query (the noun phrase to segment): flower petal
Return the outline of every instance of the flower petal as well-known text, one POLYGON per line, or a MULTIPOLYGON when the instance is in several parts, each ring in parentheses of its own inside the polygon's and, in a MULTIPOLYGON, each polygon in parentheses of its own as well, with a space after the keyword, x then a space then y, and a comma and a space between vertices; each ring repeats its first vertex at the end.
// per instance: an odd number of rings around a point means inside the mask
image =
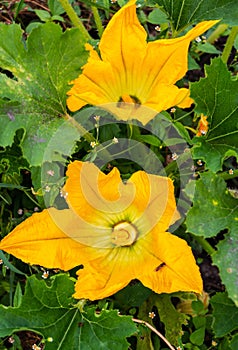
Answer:
POLYGON ((153 270, 162 262, 156 257, 147 253, 143 248, 138 241, 132 247, 119 247, 109 250, 102 256, 97 259, 90 261, 90 264, 85 265, 84 269, 78 271, 79 277, 75 287, 76 292, 74 296, 77 298, 86 298, 92 300, 102 299, 111 295, 123 288, 132 280, 141 274, 141 269, 144 273, 149 269, 153 270))
MULTIPOLYGON (((147 34, 137 17, 136 12, 136 0, 131 0, 114 15, 107 26, 104 32, 99 45, 102 60, 106 62, 110 62, 117 72, 121 79, 121 90, 124 94, 128 93, 133 95, 137 87, 136 80, 137 75, 140 74, 141 67, 146 51, 147 42, 146 42, 147 34)), ((111 102, 117 102, 116 100, 111 102)))
POLYGON ((157 227, 152 232, 136 242, 133 246, 127 247, 119 247, 107 251, 101 256, 95 260, 91 260, 89 264, 85 264, 84 269, 78 271, 78 280, 75 287, 75 292, 74 296, 77 298, 86 298, 91 300, 95 300, 105 298, 115 293, 127 285, 132 279, 138 279, 146 286, 158 293, 170 293, 178 291, 189 291, 201 293, 202 289, 202 279, 190 248, 185 241, 167 232, 159 232, 157 227))
POLYGON ((149 91, 159 84, 164 84, 169 85, 174 84, 184 76, 187 71, 188 67, 187 56, 188 58, 188 50, 190 42, 198 36, 216 24, 219 21, 205 21, 198 24, 185 35, 184 36, 172 39, 162 39, 151 42, 148 43, 146 55, 143 64, 147 88, 149 91))
POLYGON ((139 275, 137 278, 147 287, 148 287, 157 293, 170 293, 178 291, 191 291, 201 293, 202 291, 202 281, 200 273, 190 247, 189 247, 185 241, 167 232, 159 233, 155 227, 151 235, 146 237, 141 243, 144 247, 145 251, 149 251, 160 259, 164 263, 159 265, 154 270, 148 269, 147 273, 139 275))
POLYGON ((179 219, 180 217, 179 213, 177 212, 174 194, 174 188, 172 180, 170 178, 149 174, 143 171, 138 171, 132 175, 127 184, 133 184, 135 187, 135 198, 134 200, 128 209, 135 213, 133 223, 137 226, 139 231, 146 235, 155 225, 159 225, 159 230, 163 232, 167 230, 169 226, 179 219))
POLYGON ((193 102, 193 101, 189 96, 190 91, 189 90, 185 88, 180 88, 180 90, 177 86, 173 85, 158 84, 158 85, 153 88, 148 96, 148 99, 146 103, 146 106, 158 111, 166 110, 167 109, 174 106, 179 106, 183 108, 187 108, 190 107, 193 102))
POLYGON ((87 104, 98 105, 106 103, 112 101, 118 101, 119 92, 115 93, 114 90, 118 83, 118 77, 115 73, 110 63, 102 61, 95 50, 93 49, 91 45, 87 45, 87 49, 89 49, 90 53, 87 64, 84 65, 83 69, 83 73, 79 75, 79 77, 70 83, 75 85, 66 94, 70 96, 67 100, 68 107, 71 111, 75 111, 87 104))
POLYGON ((150 231, 154 225, 160 222, 160 228, 163 232, 168 229, 169 225, 179 218, 174 197, 174 189, 172 181, 166 177, 151 175, 141 171, 135 172, 126 183, 122 182, 118 170, 115 168, 107 175, 101 172, 94 164, 75 161, 69 165, 67 173, 68 178, 65 186, 65 190, 68 194, 67 201, 70 207, 83 220, 96 226, 112 228, 114 224, 127 219, 137 225, 139 230, 145 234, 150 231))
MULTIPOLYGON (((51 208, 40 213, 36 213, 21 223, 8 235, 0 242, 0 249, 12 254, 26 263, 42 265, 48 268, 59 268, 64 270, 68 270, 85 262, 90 260, 91 254, 94 259, 101 254, 100 250, 94 249, 79 243, 79 241, 89 239, 91 244, 92 238, 90 235, 90 231, 84 232, 83 228, 71 210, 59 210, 51 208)), ((106 232, 102 232, 103 237, 106 232)))

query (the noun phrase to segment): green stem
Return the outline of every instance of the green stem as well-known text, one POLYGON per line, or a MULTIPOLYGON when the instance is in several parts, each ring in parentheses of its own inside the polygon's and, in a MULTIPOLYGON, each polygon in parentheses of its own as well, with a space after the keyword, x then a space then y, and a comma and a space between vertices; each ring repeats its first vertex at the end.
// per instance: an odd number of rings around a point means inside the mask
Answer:
POLYGON ((73 125, 79 132, 81 137, 85 137, 83 138, 90 143, 92 142, 96 142, 97 141, 91 133, 90 133, 80 124, 73 118, 70 115, 66 114, 65 117, 65 119, 73 125))
POLYGON ((60 0, 60 2, 65 11, 70 19, 73 25, 79 29, 82 35, 86 40, 87 41, 91 39, 91 38, 88 32, 84 26, 76 13, 71 5, 68 0, 60 0))
POLYGON ((209 255, 211 255, 215 253, 216 251, 207 241, 206 239, 200 236, 197 236, 193 235, 193 236, 196 240, 209 255))
POLYGON ((232 27, 230 34, 228 38, 224 49, 221 57, 223 62, 226 64, 230 55, 235 39, 238 33, 238 26, 233 26, 235 27, 232 27))
POLYGON ((103 33, 104 29, 105 28, 103 28, 101 19, 99 14, 98 9, 96 6, 91 6, 92 11, 94 18, 94 19, 98 32, 100 39, 103 33))
POLYGON ((207 42, 211 44, 213 44, 221 35, 222 34, 223 34, 228 27, 228 25, 226 24, 220 24, 211 34, 207 39, 207 42))

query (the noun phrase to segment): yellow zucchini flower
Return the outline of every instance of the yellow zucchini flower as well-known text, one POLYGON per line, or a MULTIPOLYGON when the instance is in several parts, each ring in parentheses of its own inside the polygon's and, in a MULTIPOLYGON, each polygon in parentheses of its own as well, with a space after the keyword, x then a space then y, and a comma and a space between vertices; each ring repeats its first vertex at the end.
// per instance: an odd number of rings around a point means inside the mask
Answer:
POLYGON ((183 77, 188 69, 187 57, 190 42, 219 21, 205 21, 198 24, 182 37, 167 39, 163 39, 147 42, 147 34, 137 18, 135 0, 131 0, 114 15, 107 26, 100 41, 99 47, 100 55, 91 45, 85 44, 89 54, 88 62, 83 67, 82 74, 72 82, 73 86, 68 93, 67 106, 72 111, 76 111, 88 104, 93 105, 103 105, 114 103, 118 106, 118 110, 113 109, 119 119, 127 120, 132 118, 137 119, 146 124, 155 114, 148 113, 144 110, 140 110, 139 106, 145 106, 157 112, 176 106, 183 108, 190 107, 193 101, 189 96, 189 90, 185 88, 179 88, 174 84, 183 77), (125 104, 130 107, 130 111, 124 112, 125 104))
POLYGON ((68 177, 64 189, 67 196, 68 209, 59 210, 54 208, 45 209, 40 213, 35 213, 20 224, 0 242, 0 249, 14 255, 25 262, 39 265, 49 268, 57 268, 68 270, 77 266, 84 265, 77 271, 78 277, 75 288, 75 298, 83 298, 94 300, 108 297, 123 288, 133 279, 137 279, 157 293, 171 293, 177 291, 185 291, 202 292, 202 280, 191 249, 184 240, 166 231, 168 227, 176 221, 179 217, 176 207, 173 183, 169 178, 148 174, 142 170, 134 173, 128 181, 122 182, 119 171, 115 168, 107 175, 101 172, 94 164, 75 161, 69 165, 67 172, 68 177))

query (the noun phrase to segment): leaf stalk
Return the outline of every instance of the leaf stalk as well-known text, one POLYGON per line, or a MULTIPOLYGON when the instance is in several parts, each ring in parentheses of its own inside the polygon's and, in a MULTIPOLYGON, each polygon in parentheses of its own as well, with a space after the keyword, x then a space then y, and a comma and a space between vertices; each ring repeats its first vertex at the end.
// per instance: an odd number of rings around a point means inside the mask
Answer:
POLYGON ((226 65, 228 60, 233 46, 237 35, 238 33, 238 26, 233 26, 235 27, 232 27, 230 34, 228 38, 224 49, 221 57, 223 62, 224 62, 226 65))
POLYGON ((88 32, 82 23, 80 19, 71 5, 68 0, 60 0, 60 2, 65 11, 70 19, 72 23, 75 27, 79 29, 82 35, 85 39, 87 41, 91 39, 91 38, 88 32))

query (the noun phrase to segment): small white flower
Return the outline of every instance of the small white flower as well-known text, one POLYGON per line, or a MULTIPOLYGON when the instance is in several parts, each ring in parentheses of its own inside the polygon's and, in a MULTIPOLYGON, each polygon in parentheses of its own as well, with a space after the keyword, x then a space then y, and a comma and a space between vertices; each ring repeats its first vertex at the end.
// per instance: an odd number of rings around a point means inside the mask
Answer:
POLYGON ((176 154, 174 151, 174 154, 173 152, 171 156, 172 160, 177 160, 178 158, 177 152, 176 154))
POLYGON ((156 316, 154 312, 149 312, 148 316, 149 314, 149 318, 154 319, 155 315, 156 316))
POLYGON ((42 275, 43 280, 44 279, 47 279, 49 276, 49 271, 44 271, 42 275))
POLYGON ((48 175, 53 176, 54 176, 55 173, 54 170, 48 170, 47 173, 48 175))
POLYGON ((45 188, 45 192, 50 192, 51 189, 50 186, 46 185, 45 188))
POLYGON ((119 142, 117 138, 115 136, 112 141, 115 145, 116 144, 119 142))
POLYGON ((18 215, 22 215, 23 213, 23 209, 19 208, 21 209, 17 209, 19 210, 17 211, 18 215))

